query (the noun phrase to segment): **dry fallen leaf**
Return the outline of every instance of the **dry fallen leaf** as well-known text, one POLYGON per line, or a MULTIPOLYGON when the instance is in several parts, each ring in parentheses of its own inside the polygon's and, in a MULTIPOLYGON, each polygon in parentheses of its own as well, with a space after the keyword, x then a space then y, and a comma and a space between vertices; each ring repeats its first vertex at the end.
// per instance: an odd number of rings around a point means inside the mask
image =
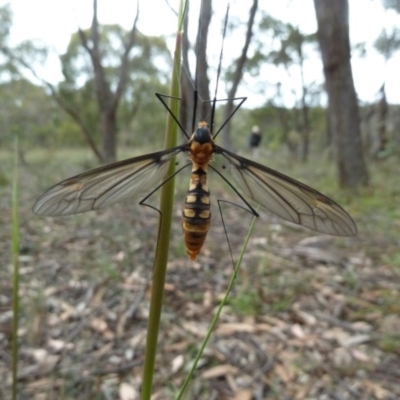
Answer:
POLYGON ((351 337, 346 341, 342 344, 345 347, 350 347, 361 344, 367 342, 371 340, 371 335, 361 334, 359 335, 355 335, 351 337))
POLYGON ((91 321, 91 326, 94 330, 99 332, 101 333, 107 329, 108 327, 107 323, 103 319, 97 318, 93 318, 91 321))
POLYGON ((389 396, 392 394, 391 393, 380 385, 377 384, 370 381, 364 381, 365 386, 373 393, 374 397, 378 399, 379 400, 383 400, 393 398, 389 396))
POLYGON ((291 376, 290 375, 283 365, 279 364, 276 364, 274 370, 274 371, 282 381, 283 383, 287 383, 291 380, 291 376))
POLYGON ((237 374, 238 372, 238 368, 228 364, 224 364, 226 365, 222 365, 211 368, 205 371, 201 374, 201 378, 206 379, 211 379, 227 375, 228 374, 237 374))
POLYGON ((123 261, 125 258, 125 253, 122 251, 120 251, 113 257, 115 261, 123 261))
POLYGON ((356 361, 367 362, 371 362, 371 357, 367 354, 366 353, 356 349, 351 349, 350 352, 354 359, 358 360, 356 361))
POLYGON ((301 339, 305 337, 305 334, 303 328, 298 324, 293 324, 290 329, 293 335, 297 338, 301 339))
POLYGON ((67 349, 69 350, 74 348, 74 343, 68 343, 62 340, 54 339, 49 339, 47 343, 48 343, 48 346, 57 352, 67 349))
POLYGON ((206 334, 208 326, 208 324, 206 323, 200 323, 196 321, 183 321, 182 326, 185 330, 198 337, 199 337, 203 338, 206 334))
POLYGON ((231 400, 250 400, 253 398, 252 395, 252 391, 249 389, 240 389, 240 390, 236 392, 234 396, 229 398, 231 400))
POLYGON ((25 352, 30 355, 34 358, 36 362, 40 363, 44 361, 48 355, 48 351, 45 349, 39 348, 41 349, 26 349, 25 352))
POLYGON ((171 367, 172 373, 176 373, 183 365, 184 361, 184 357, 183 355, 179 355, 173 359, 171 363, 171 367))
POLYGON ((122 382, 119 387, 119 399, 122 400, 136 400, 139 398, 139 394, 137 390, 132 386, 126 382, 122 382))
POLYGON ((253 324, 243 323, 238 322, 236 323, 225 323, 219 324, 215 332, 215 334, 220 336, 225 335, 231 335, 235 333, 242 332, 250 332, 250 333, 255 331, 255 327, 253 324))
POLYGON ((73 306, 69 305, 66 301, 62 301, 61 304, 63 311, 60 316, 60 319, 63 321, 67 321, 68 319, 76 315, 76 310, 73 306))
POLYGON ((213 293, 211 290, 207 290, 204 294, 203 299, 203 307, 207 309, 211 308, 213 304, 213 293))
POLYGON ((344 368, 350 366, 352 362, 352 357, 350 353, 349 349, 342 347, 338 347, 333 350, 331 358, 334 365, 338 368, 344 368))

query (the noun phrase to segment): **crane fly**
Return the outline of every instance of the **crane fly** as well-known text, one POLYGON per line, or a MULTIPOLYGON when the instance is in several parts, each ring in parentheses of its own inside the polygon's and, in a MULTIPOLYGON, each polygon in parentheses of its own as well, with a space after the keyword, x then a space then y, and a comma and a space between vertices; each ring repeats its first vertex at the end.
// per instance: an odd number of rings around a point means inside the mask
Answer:
MULTIPOLYGON (((144 155, 103 166, 62 181, 49 189, 39 197, 33 207, 34 214, 49 216, 65 216, 105 208, 126 199, 140 198, 147 193, 139 202, 140 205, 167 181, 187 167, 192 166, 191 177, 182 212, 182 229, 187 252, 192 260, 196 259, 202 247, 210 227, 210 192, 208 186, 208 168, 215 171, 231 187, 247 206, 252 215, 259 215, 246 199, 251 199, 267 210, 283 219, 323 233, 339 236, 354 236, 357 232, 356 225, 350 216, 337 203, 310 187, 266 166, 240 156, 216 144, 215 140, 217 136, 247 98, 243 97, 235 98, 241 101, 216 133, 212 133, 216 104, 217 88, 212 102, 210 125, 203 119, 195 125, 198 97, 196 72, 192 128, 192 135, 188 135, 180 122, 173 113, 164 100, 165 95, 156 94, 159 99, 188 139, 187 142, 176 147, 144 155), (171 162, 181 165, 172 176, 165 177, 171 162)), ((217 85, 221 69, 222 45, 217 75, 217 85)), ((225 37, 228 15, 227 9, 223 38, 225 37)))
MULTIPOLYGON (((214 140, 222 128, 213 136, 207 121, 200 121, 197 125, 188 142, 173 148, 144 155, 103 166, 62 181, 49 189, 39 197, 33 207, 34 214, 49 216, 65 216, 104 208, 129 198, 134 198, 152 190, 151 194, 170 178, 165 176, 170 163, 178 156, 184 156, 183 165, 176 174, 191 165, 192 169, 190 183, 182 211, 182 227, 187 253, 192 260, 196 259, 202 247, 210 226, 210 192, 208 186, 208 168, 212 169, 229 184, 248 206, 254 215, 259 215, 245 199, 250 198, 262 207, 283 219, 319 232, 339 236, 354 236, 357 231, 355 223, 342 207, 321 193, 279 172, 227 150, 216 144, 214 140)), ((159 94, 158 96, 171 113, 159 94)), ((140 203, 149 197, 149 194, 140 203)), ((177 121, 183 131, 181 124, 177 121)))

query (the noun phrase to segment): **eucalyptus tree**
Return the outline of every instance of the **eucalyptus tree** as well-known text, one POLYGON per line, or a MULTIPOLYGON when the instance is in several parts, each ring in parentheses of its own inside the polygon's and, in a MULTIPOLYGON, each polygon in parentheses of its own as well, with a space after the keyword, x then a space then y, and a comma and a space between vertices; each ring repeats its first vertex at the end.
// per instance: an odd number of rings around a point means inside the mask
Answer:
POLYGON ((338 166, 339 182, 342 187, 355 188, 368 184, 368 174, 362 148, 360 122, 357 96, 355 90, 350 60, 349 19, 348 0, 314 0, 318 26, 318 39, 322 56, 324 70, 326 91, 328 95, 328 104, 329 120, 335 152, 335 158, 338 166))

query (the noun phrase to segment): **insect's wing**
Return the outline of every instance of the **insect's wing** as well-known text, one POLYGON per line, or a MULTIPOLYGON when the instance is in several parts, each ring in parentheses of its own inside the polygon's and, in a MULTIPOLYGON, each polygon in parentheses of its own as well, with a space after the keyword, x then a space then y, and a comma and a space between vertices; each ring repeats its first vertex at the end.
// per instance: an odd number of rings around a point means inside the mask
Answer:
POLYGON ((39 197, 33 207, 33 212, 38 215, 57 216, 76 214, 109 206, 132 196, 142 195, 156 188, 157 184, 164 178, 171 160, 178 154, 186 150, 186 146, 182 145, 174 148, 129 159, 101 167, 62 181, 49 189, 39 197))
POLYGON ((227 172, 232 176, 239 189, 246 195, 274 214, 286 220, 312 229, 319 232, 340 236, 353 236, 358 232, 353 220, 341 207, 332 200, 313 189, 289 177, 274 170, 230 152, 216 145, 216 154, 221 154, 225 159, 222 166, 217 164, 216 169, 229 180, 229 176, 225 176, 227 172))

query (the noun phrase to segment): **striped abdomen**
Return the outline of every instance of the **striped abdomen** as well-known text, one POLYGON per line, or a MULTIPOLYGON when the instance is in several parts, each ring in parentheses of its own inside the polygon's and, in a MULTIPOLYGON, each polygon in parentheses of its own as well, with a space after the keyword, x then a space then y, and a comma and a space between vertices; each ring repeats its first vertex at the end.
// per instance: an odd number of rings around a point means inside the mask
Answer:
POLYGON ((211 215, 210 210, 210 194, 207 182, 207 164, 200 166, 194 162, 193 164, 190 187, 187 193, 183 209, 183 223, 182 221, 183 233, 187 252, 191 259, 194 260, 200 252, 208 232, 210 225, 210 219, 211 215))

